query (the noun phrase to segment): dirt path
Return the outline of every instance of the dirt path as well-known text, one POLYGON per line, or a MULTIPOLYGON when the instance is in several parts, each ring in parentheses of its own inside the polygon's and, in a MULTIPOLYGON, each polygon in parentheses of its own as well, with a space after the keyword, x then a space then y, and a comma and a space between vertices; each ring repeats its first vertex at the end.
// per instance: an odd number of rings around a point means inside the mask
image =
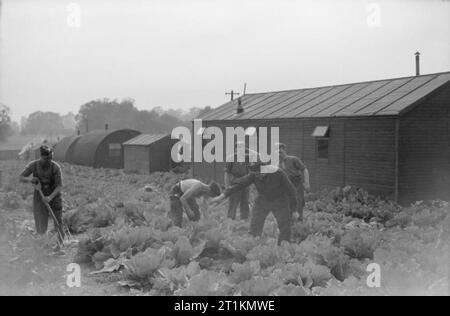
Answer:
MULTIPOLYGON (((117 275, 101 276, 89 276, 92 268, 81 267, 81 287, 68 287, 67 282, 69 274, 67 270, 68 265, 72 263, 77 250, 76 243, 64 249, 64 255, 56 256, 46 249, 42 249, 42 244, 33 237, 32 231, 33 219, 31 214, 23 210, 7 212, 0 209, 0 223, 3 223, 0 232, 0 295, 84 295, 88 296, 107 295, 122 295, 128 293, 117 286, 117 282, 113 282, 117 275)), ((74 236, 78 238, 82 236, 74 236)))

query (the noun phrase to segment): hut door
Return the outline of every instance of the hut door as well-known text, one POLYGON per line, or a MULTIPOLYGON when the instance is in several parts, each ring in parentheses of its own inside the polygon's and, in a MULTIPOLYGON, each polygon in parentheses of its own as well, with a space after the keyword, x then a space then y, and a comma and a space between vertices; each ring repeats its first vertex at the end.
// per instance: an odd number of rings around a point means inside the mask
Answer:
POLYGON ((111 168, 123 168, 123 154, 122 145, 119 143, 110 143, 108 149, 108 161, 107 166, 111 168))

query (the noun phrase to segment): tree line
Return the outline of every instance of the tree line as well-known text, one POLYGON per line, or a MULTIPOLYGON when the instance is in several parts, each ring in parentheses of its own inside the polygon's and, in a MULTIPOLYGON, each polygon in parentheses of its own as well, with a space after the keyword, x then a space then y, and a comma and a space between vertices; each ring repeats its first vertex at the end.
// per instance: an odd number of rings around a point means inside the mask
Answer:
POLYGON ((5 140, 10 136, 13 134, 13 130, 10 115, 10 109, 6 106, 2 104, 0 104, 0 142, 5 140))
MULTIPOLYGON (((171 109, 165 110, 161 107, 156 107, 150 110, 139 110, 135 105, 135 100, 127 98, 121 100, 104 98, 90 101, 82 105, 77 114, 69 113, 62 115, 58 113, 37 111, 31 114, 27 117, 23 117, 20 123, 20 134, 25 136, 32 135, 40 135, 50 137, 64 136, 73 135, 79 132, 83 134, 96 129, 104 129, 107 124, 110 129, 134 129, 146 133, 170 133, 173 128, 179 126, 189 126, 191 120, 206 113, 211 110, 211 107, 193 107, 186 111, 179 109, 171 109)), ((10 109, 4 105, 0 105, 0 141, 5 141, 7 138, 15 133, 19 133, 19 128, 18 124, 11 121, 10 114, 10 109)))

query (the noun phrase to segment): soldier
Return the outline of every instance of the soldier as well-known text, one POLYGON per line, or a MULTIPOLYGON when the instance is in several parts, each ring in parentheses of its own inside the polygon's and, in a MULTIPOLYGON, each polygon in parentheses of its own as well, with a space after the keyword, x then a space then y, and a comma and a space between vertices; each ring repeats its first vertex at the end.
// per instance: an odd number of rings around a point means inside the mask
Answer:
MULTIPOLYGON (((224 181, 225 187, 229 187, 233 184, 235 179, 245 176, 249 173, 248 166, 249 159, 248 156, 248 150, 243 142, 237 142, 235 145, 235 151, 232 162, 226 162, 225 167, 224 181), (238 162, 238 149, 244 147, 246 161, 242 162, 238 162)), ((236 212, 239 205, 240 208, 240 219, 244 220, 248 219, 250 211, 249 208, 249 188, 245 187, 240 191, 235 192, 229 196, 229 200, 228 217, 234 220, 236 216, 236 212)))
POLYGON ((256 237, 261 236, 266 218, 271 211, 276 219, 280 233, 278 240, 279 245, 283 241, 290 241, 291 234, 292 216, 291 208, 296 208, 296 196, 295 189, 289 180, 285 172, 276 166, 265 166, 265 173, 261 173, 262 162, 255 163, 250 163, 249 167, 250 173, 243 177, 234 180, 233 185, 225 190, 220 196, 212 199, 212 203, 218 203, 235 192, 241 191, 244 188, 254 184, 257 190, 258 194, 252 209, 250 225, 250 234, 256 237))
POLYGON ((177 227, 182 227, 183 210, 185 210, 189 219, 193 221, 197 221, 201 218, 200 208, 196 201, 199 198, 203 198, 201 209, 205 216, 208 206, 208 201, 209 197, 215 197, 220 195, 221 191, 219 185, 214 182, 208 185, 196 179, 187 179, 179 182, 172 188, 170 198, 170 207, 169 216, 177 227))
POLYGON ((43 235, 47 232, 48 226, 48 221, 49 213, 44 202, 49 204, 57 220, 54 224, 55 228, 58 232, 59 244, 62 244, 64 237, 64 232, 62 228, 62 212, 63 210, 61 193, 62 189, 62 178, 61 169, 59 165, 53 161, 53 153, 52 149, 46 146, 40 146, 40 159, 30 162, 23 171, 20 176, 20 181, 26 183, 31 183, 35 187, 33 202, 33 209, 36 231, 38 235, 43 235), (43 199, 38 191, 42 189, 43 199), (32 179, 27 178, 32 175, 32 179))
POLYGON ((310 191, 309 172, 305 165, 300 158, 295 156, 291 156, 287 154, 287 148, 285 144, 279 142, 278 147, 280 162, 280 167, 285 171, 296 190, 297 200, 297 208, 292 210, 298 213, 298 220, 301 221, 303 220, 303 211, 305 204, 305 190, 310 191))

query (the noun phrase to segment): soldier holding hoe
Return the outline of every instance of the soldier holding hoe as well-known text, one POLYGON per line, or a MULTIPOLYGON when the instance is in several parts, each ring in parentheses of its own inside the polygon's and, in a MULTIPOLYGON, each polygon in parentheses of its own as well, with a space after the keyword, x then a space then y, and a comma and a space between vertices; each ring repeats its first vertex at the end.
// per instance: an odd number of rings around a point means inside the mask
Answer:
POLYGON ((212 203, 218 203, 235 193, 240 191, 254 183, 258 193, 252 209, 250 225, 250 234, 256 237, 261 236, 266 218, 271 211, 276 219, 280 233, 278 240, 279 245, 283 241, 290 241, 292 221, 292 213, 291 209, 296 209, 297 202, 295 189, 285 172, 277 166, 266 165, 264 173, 262 170, 263 164, 259 161, 255 163, 250 163, 249 169, 250 173, 243 177, 234 180, 233 184, 228 188, 219 196, 212 199, 212 203))
POLYGON ((20 176, 20 181, 26 183, 31 183, 35 189, 33 201, 33 211, 36 230, 37 234, 42 235, 46 234, 48 227, 49 210, 45 204, 49 205, 52 211, 55 216, 54 221, 54 226, 58 233, 58 244, 55 249, 58 250, 64 239, 64 231, 62 228, 62 215, 63 209, 61 192, 62 190, 62 178, 61 169, 59 165, 53 161, 53 151, 50 147, 44 146, 40 146, 40 159, 30 162, 23 171, 20 176), (28 178, 32 175, 31 179, 28 178))
POLYGON ((302 160, 298 157, 287 154, 287 148, 285 144, 279 142, 278 149, 280 161, 280 167, 285 171, 296 190, 297 203, 297 207, 292 209, 293 212, 297 212, 299 221, 303 221, 303 211, 305 204, 305 191, 310 191, 309 172, 302 160))

